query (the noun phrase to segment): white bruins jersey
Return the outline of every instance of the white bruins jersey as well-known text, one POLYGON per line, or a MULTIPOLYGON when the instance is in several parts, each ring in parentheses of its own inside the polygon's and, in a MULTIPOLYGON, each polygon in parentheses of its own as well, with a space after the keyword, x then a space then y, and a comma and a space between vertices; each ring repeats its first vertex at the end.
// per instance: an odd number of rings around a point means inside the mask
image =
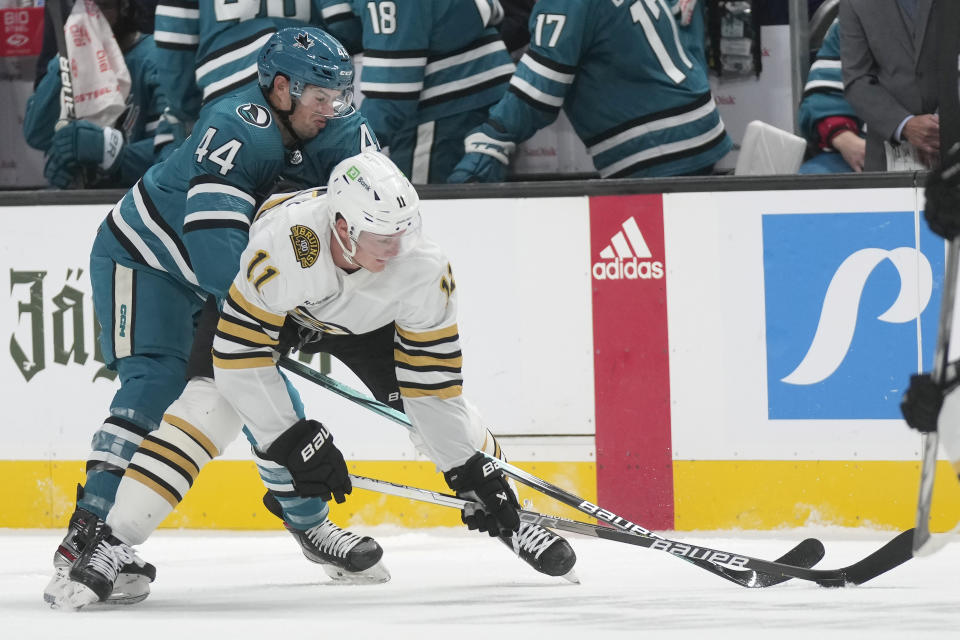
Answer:
MULTIPOLYGON (((299 419, 275 362, 279 333, 288 314, 304 326, 335 335, 363 334, 395 322, 394 361, 404 409, 420 438, 414 441, 444 470, 463 464, 482 443, 484 433, 477 413, 462 396, 462 359, 456 317, 456 286, 449 262, 437 245, 423 237, 411 251, 390 260, 383 271, 375 274, 364 269, 348 274, 333 263, 331 251, 331 215, 324 194, 312 189, 267 201, 251 227, 248 245, 241 258, 240 268, 223 306, 212 351, 218 389, 236 407, 262 450, 299 419)), ((337 425, 328 425, 335 434, 337 425)))

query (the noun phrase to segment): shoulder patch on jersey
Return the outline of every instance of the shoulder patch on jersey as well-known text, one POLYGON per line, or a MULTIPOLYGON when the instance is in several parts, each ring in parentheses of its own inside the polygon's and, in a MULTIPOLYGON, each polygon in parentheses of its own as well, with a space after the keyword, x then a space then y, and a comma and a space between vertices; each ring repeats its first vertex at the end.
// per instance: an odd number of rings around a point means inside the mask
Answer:
POLYGON ((319 255, 320 243, 318 236, 311 228, 303 225, 293 225, 291 229, 290 237, 296 258, 300 263, 301 267, 305 269, 311 267, 316 261, 319 255))
POLYGON ((269 127, 272 121, 272 117, 269 110, 262 106, 252 103, 246 103, 237 107, 237 113, 243 120, 252 125, 261 128, 265 128, 269 127))

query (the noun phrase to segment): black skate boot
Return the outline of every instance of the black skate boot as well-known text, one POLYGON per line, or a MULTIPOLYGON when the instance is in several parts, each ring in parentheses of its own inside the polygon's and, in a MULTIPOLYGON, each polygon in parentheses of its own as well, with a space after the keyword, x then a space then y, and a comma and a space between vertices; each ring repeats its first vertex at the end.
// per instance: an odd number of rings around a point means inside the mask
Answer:
POLYGON ((576 555, 569 543, 562 537, 543 527, 532 523, 521 522, 518 531, 513 533, 509 536, 501 536, 500 540, 537 571, 550 576, 561 576, 573 582, 579 582, 573 569, 576 562, 576 555))
MULTIPOLYGON (((361 536, 340 528, 329 520, 325 520, 321 524, 304 531, 293 528, 287 522, 283 522, 284 526, 298 542, 306 558, 312 562, 320 564, 324 571, 336 582, 346 584, 371 584, 387 582, 390 578, 389 572, 381 561, 383 550, 375 540, 367 536, 361 536)), ((271 493, 267 492, 262 500, 269 511, 282 520, 283 516, 280 504, 271 493)))
MULTIPOLYGON (((68 532, 53 555, 54 574, 44 591, 44 601, 56 609, 64 589, 69 584, 69 571, 96 532, 96 528, 101 521, 95 514, 77 506, 69 521, 68 532)), ((144 562, 143 566, 134 564, 124 567, 114 586, 114 590, 106 600, 106 604, 133 604, 143 601, 149 594, 149 583, 155 579, 156 569, 152 564, 144 562)), ((77 502, 83 497, 83 487, 77 485, 77 502)))
POLYGON ((139 575, 146 576, 150 573, 144 561, 140 559, 132 548, 113 536, 110 527, 101 521, 96 525, 94 535, 86 540, 85 547, 69 571, 69 582, 56 602, 57 608, 76 609, 100 601, 105 601, 115 592, 115 585, 122 574, 136 569, 139 575))

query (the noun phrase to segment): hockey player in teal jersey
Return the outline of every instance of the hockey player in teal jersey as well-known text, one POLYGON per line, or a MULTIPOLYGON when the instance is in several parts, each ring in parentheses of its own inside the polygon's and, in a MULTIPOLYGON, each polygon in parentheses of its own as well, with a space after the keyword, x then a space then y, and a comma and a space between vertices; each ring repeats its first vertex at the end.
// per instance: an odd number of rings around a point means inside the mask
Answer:
POLYGON ((312 0, 293 2, 262 2, 258 0, 240 0, 233 2, 218 0, 159 0, 155 20, 155 37, 161 53, 158 63, 165 92, 168 96, 174 115, 181 120, 191 122, 196 119, 201 106, 244 87, 255 85, 257 78, 257 53, 274 32, 283 28, 304 25, 325 27, 327 21, 338 26, 336 36, 351 52, 359 43, 359 23, 343 0, 312 0))
MULTIPOLYGON (((401 0, 378 2, 351 0, 354 13, 362 19, 364 53, 360 88, 364 97, 360 109, 371 123, 381 144, 389 149, 390 157, 415 184, 444 181, 463 154, 463 136, 486 119, 487 108, 501 98, 515 67, 496 28, 504 15, 499 0, 401 0)), ((332 34, 339 35, 340 25, 349 23, 331 23, 332 34)))
POLYGON ((151 165, 165 157, 183 137, 165 124, 158 129, 167 100, 160 87, 156 67, 156 47, 152 36, 123 30, 115 25, 118 43, 124 52, 124 60, 130 73, 131 85, 126 108, 113 125, 105 128, 84 120, 75 120, 56 129, 61 109, 60 98, 61 86, 58 56, 53 56, 48 65, 48 70, 27 102, 23 126, 24 138, 30 146, 46 153, 45 176, 53 187, 64 188, 81 184, 77 179, 80 174, 92 178, 82 186, 100 188, 129 187, 139 179, 151 165))
MULTIPOLYGON (((93 438, 93 449, 87 464, 87 477, 67 534, 54 557, 56 575, 45 592, 45 600, 55 604, 86 534, 97 528, 112 506, 117 486, 133 454, 165 420, 165 412, 183 390, 196 319, 207 294, 222 298, 236 273, 239 256, 247 242, 247 231, 258 202, 269 192, 279 177, 322 183, 334 164, 376 143, 362 116, 351 106, 353 67, 342 45, 320 29, 307 27, 281 30, 270 39, 259 55, 260 86, 245 90, 204 109, 191 135, 167 160, 155 166, 114 207, 100 227, 90 258, 94 305, 102 326, 100 341, 107 364, 118 371, 121 385, 111 404, 109 416, 93 438)), ((129 560, 111 600, 139 601, 146 596, 153 569, 138 559, 129 560)), ((324 503, 299 502, 291 515, 284 503, 284 519, 292 520, 325 510, 324 503)), ((190 425, 179 421, 179 426, 167 425, 189 441, 192 437, 190 425)), ((219 450, 216 442, 204 441, 201 445, 213 457, 219 450)))
POLYGON ((521 60, 504 97, 491 110, 487 121, 465 138, 466 154, 448 180, 454 182, 503 180, 514 147, 554 120, 562 107, 593 159, 595 167, 603 178, 666 176, 710 173, 714 164, 732 148, 710 91, 706 72, 681 46, 676 22, 664 0, 538 0, 530 17, 531 44, 521 60))
POLYGON ((863 170, 866 142, 861 134, 862 123, 852 106, 844 96, 840 51, 839 22, 835 20, 827 31, 815 61, 811 66, 798 113, 798 121, 802 135, 822 152, 803 163, 799 172, 803 174, 859 172, 863 170))

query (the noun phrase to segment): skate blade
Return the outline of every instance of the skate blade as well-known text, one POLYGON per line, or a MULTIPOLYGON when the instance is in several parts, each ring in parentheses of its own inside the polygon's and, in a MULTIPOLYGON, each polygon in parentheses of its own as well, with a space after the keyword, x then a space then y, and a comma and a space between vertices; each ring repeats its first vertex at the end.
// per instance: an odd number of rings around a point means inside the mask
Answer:
POLYGON ((146 599, 150 593, 150 581, 146 576, 140 575, 133 575, 121 573, 114 585, 113 591, 106 601, 104 601, 100 604, 108 606, 126 606, 139 603, 146 599))
POLYGON ((57 568, 53 576, 44 590, 43 595, 44 602, 53 607, 57 604, 58 598, 62 598, 64 592, 69 582, 67 575, 68 569, 57 568))
POLYGON ((568 581, 573 584, 582 584, 574 568, 571 568, 567 573, 560 576, 568 581))
POLYGON ((99 601, 98 596, 90 589, 82 584, 71 581, 68 581, 62 592, 55 597, 54 602, 50 603, 51 608, 56 610, 71 611, 76 611, 88 605, 99 601))
POLYGON ((351 572, 331 564, 323 563, 321 565, 324 571, 332 580, 332 584, 349 585, 376 584, 385 583, 389 581, 391 576, 384 564, 379 560, 376 564, 363 571, 357 572, 351 572))

